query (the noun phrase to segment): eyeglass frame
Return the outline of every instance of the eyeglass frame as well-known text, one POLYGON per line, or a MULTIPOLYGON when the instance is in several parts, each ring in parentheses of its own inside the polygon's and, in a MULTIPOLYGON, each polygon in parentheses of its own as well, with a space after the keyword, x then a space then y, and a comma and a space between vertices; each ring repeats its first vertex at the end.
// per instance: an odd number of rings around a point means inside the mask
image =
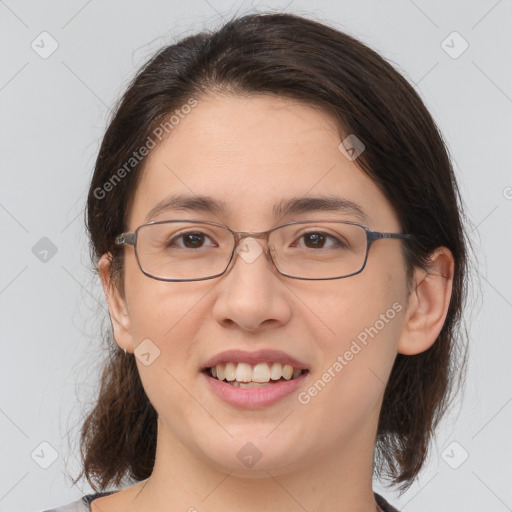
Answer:
POLYGON ((264 252, 280 275, 294 279, 307 280, 330 280, 346 278, 361 273, 366 266, 367 261, 370 248, 373 242, 383 239, 407 239, 412 240, 416 239, 416 235, 405 233, 397 233, 381 232, 375 231, 364 225, 353 221, 325 220, 309 220, 293 221, 276 226, 268 230, 261 232, 237 232, 225 225, 217 222, 192 219, 174 219, 170 220, 154 221, 140 225, 132 232, 125 232, 115 237, 115 245, 128 245, 133 246, 138 265, 142 273, 148 277, 157 280, 167 282, 179 282, 200 281, 213 279, 224 275, 234 260, 234 255, 241 240, 248 238, 254 238, 265 239, 267 247, 264 252), (182 222, 212 225, 224 228, 230 232, 233 236, 234 244, 232 251, 225 269, 221 272, 212 276, 198 278, 186 279, 163 278, 154 276, 145 270, 140 261, 137 249, 137 235, 139 230, 145 226, 161 224, 173 223, 176 222, 182 222), (345 224, 357 226, 365 230, 366 236, 366 251, 363 263, 359 270, 350 274, 335 277, 323 278, 312 278, 292 276, 279 270, 272 256, 268 245, 270 233, 280 228, 291 225, 298 224, 307 224, 316 222, 328 222, 345 224))

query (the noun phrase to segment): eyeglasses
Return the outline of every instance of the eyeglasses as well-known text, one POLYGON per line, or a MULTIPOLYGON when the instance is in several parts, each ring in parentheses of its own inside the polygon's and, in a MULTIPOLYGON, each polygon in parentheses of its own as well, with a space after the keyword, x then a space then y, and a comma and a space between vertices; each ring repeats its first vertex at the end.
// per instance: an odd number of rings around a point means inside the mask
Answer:
POLYGON ((360 273, 365 267, 370 246, 374 241, 382 239, 412 239, 415 235, 408 234, 375 232, 363 225, 354 222, 330 220, 312 221, 308 220, 289 222, 260 233, 236 232, 224 225, 215 222, 178 219, 153 222, 142 225, 133 232, 120 234, 115 240, 116 245, 133 245, 140 269, 148 277, 164 281, 192 281, 212 279, 224 274, 233 260, 236 251, 249 264, 264 252, 280 274, 289 278, 308 280, 324 280, 344 278, 360 273), (268 248, 265 250, 256 242, 256 238, 266 239, 268 248), (245 239, 246 243, 239 246, 240 241, 245 239))

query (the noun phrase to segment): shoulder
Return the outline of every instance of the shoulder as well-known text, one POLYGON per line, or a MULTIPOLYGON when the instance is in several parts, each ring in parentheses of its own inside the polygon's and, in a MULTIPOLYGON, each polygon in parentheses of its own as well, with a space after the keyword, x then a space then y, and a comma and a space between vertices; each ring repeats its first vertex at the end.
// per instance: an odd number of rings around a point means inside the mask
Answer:
POLYGON ((399 512, 398 510, 391 505, 380 495, 374 492, 375 499, 377 503, 382 510, 384 512, 399 512))
MULTIPOLYGON (((83 496, 81 499, 60 507, 44 511, 43 512, 91 512, 91 502, 97 498, 107 496, 118 491, 106 491, 104 492, 96 493, 83 496)), ((400 512, 391 505, 380 495, 374 492, 375 499, 380 508, 385 512, 400 512)))
POLYGON ((47 510, 42 512, 90 512, 91 508, 90 504, 94 499, 109 495, 117 491, 106 491, 97 493, 85 495, 81 499, 54 509, 47 510))

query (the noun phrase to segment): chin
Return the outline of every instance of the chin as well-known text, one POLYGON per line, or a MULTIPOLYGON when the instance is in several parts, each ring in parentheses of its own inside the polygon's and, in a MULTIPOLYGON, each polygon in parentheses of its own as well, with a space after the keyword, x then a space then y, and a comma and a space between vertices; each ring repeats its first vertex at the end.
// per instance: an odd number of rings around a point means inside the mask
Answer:
POLYGON ((270 430, 266 429, 265 435, 252 436, 246 432, 242 439, 238 438, 231 439, 226 443, 216 442, 203 447, 203 453, 209 461, 216 469, 240 478, 249 478, 253 479, 268 478, 270 474, 282 474, 292 471, 294 467, 303 467, 305 454, 301 456, 296 447, 300 445, 299 440, 294 441, 291 436, 283 443, 280 438, 272 439, 266 436, 270 430))

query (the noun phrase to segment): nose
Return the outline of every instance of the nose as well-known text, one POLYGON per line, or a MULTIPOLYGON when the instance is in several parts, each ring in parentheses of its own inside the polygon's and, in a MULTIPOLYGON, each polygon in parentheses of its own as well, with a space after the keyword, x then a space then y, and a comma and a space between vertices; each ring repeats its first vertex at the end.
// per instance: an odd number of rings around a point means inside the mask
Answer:
POLYGON ((236 326, 247 331, 258 331, 271 326, 275 327, 284 325, 289 321, 292 312, 290 303, 287 293, 288 288, 283 283, 284 278, 278 273, 271 260, 272 246, 267 251, 256 238, 248 237, 241 240, 235 250, 231 264, 216 287, 218 294, 213 309, 213 313, 216 320, 225 327, 236 326))

